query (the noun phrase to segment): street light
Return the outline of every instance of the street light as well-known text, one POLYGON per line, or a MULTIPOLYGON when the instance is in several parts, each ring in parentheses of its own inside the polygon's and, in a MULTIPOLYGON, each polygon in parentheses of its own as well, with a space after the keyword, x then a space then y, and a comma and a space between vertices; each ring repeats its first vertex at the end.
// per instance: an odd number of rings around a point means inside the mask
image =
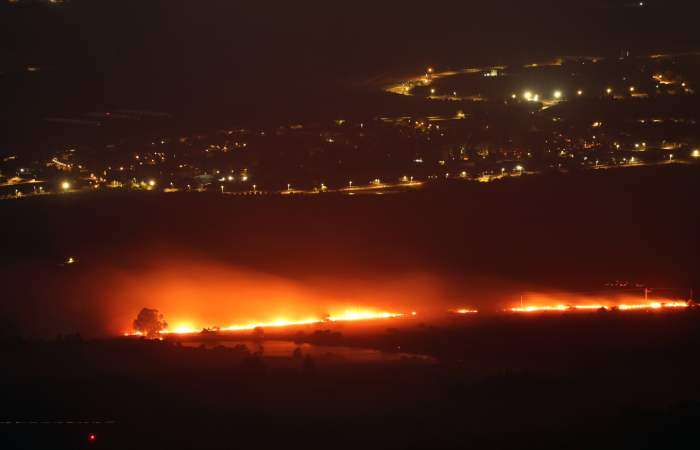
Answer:
POLYGON ((554 98, 558 100, 559 99, 561 99, 563 94, 562 93, 562 92, 558 90, 554 92, 554 98))
POLYGON ((64 190, 69 190, 71 188, 71 184, 67 181, 65 181, 61 184, 61 188, 64 190))

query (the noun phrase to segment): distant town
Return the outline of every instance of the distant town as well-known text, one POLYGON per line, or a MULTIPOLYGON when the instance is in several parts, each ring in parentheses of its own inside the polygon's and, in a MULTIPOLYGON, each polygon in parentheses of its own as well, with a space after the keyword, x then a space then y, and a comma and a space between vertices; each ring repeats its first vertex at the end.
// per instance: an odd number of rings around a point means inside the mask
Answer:
MULTIPOLYGON (((618 58, 570 57, 522 65, 459 69, 427 67, 413 77, 368 82, 369 89, 383 91, 393 112, 369 115, 364 119, 338 117, 333 120, 226 128, 193 134, 155 133, 150 129, 166 129, 172 117, 169 113, 137 110, 104 110, 44 119, 44 125, 54 130, 56 136, 71 136, 71 142, 58 138, 26 153, 0 148, 0 198, 17 199, 31 196, 107 190, 178 191, 214 192, 228 195, 313 194, 340 192, 347 194, 398 192, 448 180, 491 182, 504 178, 555 172, 562 173, 667 164, 695 164, 700 162, 696 85, 700 80, 697 65, 700 53, 635 56, 623 51, 618 58)), ((28 66, 29 73, 40 69, 28 66)))

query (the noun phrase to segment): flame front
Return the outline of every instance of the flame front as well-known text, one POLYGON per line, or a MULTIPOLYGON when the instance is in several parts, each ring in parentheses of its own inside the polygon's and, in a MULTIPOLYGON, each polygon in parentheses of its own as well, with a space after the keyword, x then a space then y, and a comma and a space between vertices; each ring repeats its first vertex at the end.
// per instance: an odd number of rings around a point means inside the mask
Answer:
POLYGON ((539 306, 525 306, 510 308, 506 310, 507 312, 522 313, 552 312, 598 310, 608 310, 616 308, 622 311, 647 310, 679 309, 689 307, 688 302, 676 301, 670 302, 651 302, 636 304, 621 304, 617 305, 601 304, 577 305, 567 305, 563 304, 539 306))
MULTIPOLYGON (((265 322, 250 322, 242 324, 236 324, 224 327, 219 327, 219 331, 227 332, 240 331, 249 331, 259 328, 280 328, 296 326, 311 325, 326 322, 342 322, 365 321, 384 319, 391 319, 405 317, 404 313, 378 312, 369 310, 349 309, 337 314, 330 315, 324 318, 314 317, 298 320, 290 320, 286 318, 278 318, 274 320, 265 322)), ((161 334, 174 334, 179 335, 200 333, 206 327, 196 327, 188 323, 179 323, 172 328, 161 331, 161 334)), ((141 336, 142 332, 123 333, 126 336, 141 336)), ((412 311, 411 315, 415 316, 417 314, 412 311)))

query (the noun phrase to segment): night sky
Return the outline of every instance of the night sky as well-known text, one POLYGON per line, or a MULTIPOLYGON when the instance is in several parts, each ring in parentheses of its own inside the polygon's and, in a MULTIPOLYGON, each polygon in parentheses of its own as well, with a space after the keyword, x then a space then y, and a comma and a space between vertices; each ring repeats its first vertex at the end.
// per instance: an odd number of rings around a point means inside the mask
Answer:
POLYGON ((186 112, 194 117, 225 114, 234 119, 252 114, 261 119, 278 108, 288 113, 311 107, 322 107, 331 92, 375 76, 412 72, 429 64, 441 67, 467 67, 471 65, 577 54, 618 55, 624 49, 634 52, 681 51, 698 47, 698 35, 687 31, 694 27, 691 7, 683 1, 646 2, 644 9, 626 1, 528 2, 519 1, 410 3, 406 2, 281 2, 152 0, 132 1, 75 1, 59 6, 1 6, 0 39, 6 44, 0 68, 6 82, 2 83, 3 116, 15 120, 19 114, 41 112, 81 111, 103 105, 186 112), (37 91, 35 81, 15 73, 28 65, 48 67, 52 73, 37 91))

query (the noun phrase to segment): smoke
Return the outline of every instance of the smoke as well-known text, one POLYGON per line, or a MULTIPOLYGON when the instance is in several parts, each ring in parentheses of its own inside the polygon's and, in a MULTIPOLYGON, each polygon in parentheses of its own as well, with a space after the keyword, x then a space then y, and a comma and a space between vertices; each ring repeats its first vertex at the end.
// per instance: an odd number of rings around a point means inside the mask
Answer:
POLYGON ((52 336, 57 334, 78 332, 88 336, 116 335, 131 330, 131 325, 139 310, 144 307, 159 309, 171 327, 186 326, 197 328, 279 320, 303 320, 341 313, 347 310, 366 310, 380 312, 444 311, 452 290, 443 278, 423 272, 381 275, 321 274, 304 277, 267 273, 247 267, 197 255, 161 250, 118 255, 121 259, 102 256, 98 262, 83 259, 76 265, 52 267, 37 271, 36 267, 28 265, 18 266, 4 273, 6 279, 4 284, 12 286, 11 301, 2 303, 5 315, 27 336, 52 336), (154 258, 153 254, 168 255, 154 258))
POLYGON ((99 262, 82 261, 74 266, 38 271, 34 268, 22 266, 4 274, 8 277, 3 284, 12 286, 13 301, 3 303, 4 329, 21 329, 25 335, 53 336, 59 333, 79 332, 87 336, 117 335, 131 330, 131 324, 142 307, 158 309, 172 328, 185 327, 196 329, 213 326, 223 327, 254 322, 269 322, 281 319, 295 321, 340 314, 347 310, 358 310, 409 314, 415 310, 427 322, 449 310, 462 308, 477 309, 483 313, 493 313, 524 304, 528 306, 567 305, 613 305, 623 303, 639 303, 642 292, 617 295, 591 295, 550 290, 496 278, 472 276, 457 276, 420 270, 397 273, 321 273, 302 276, 274 274, 196 254, 152 249, 148 252, 120 253, 129 263, 102 255, 99 262))

